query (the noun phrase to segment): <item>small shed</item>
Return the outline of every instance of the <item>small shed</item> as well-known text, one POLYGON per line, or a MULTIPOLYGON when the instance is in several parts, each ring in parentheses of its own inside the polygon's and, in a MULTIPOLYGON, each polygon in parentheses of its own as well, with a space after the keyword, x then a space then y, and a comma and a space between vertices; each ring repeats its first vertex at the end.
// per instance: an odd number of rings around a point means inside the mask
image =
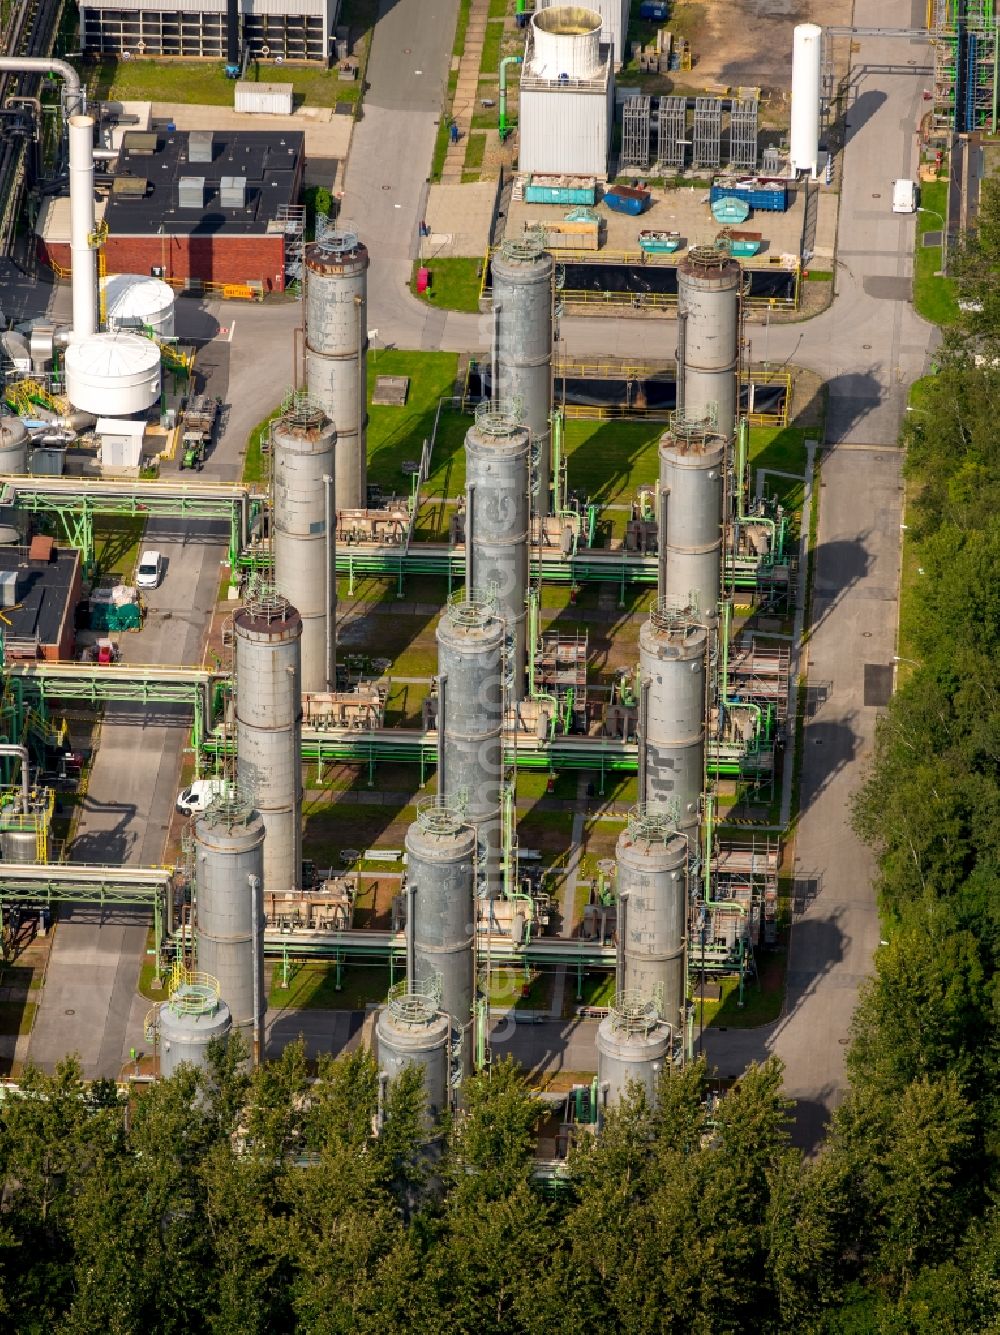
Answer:
POLYGON ((99 442, 99 455, 102 471, 138 470, 141 460, 142 448, 146 425, 144 421, 126 419, 98 418, 96 425, 96 432, 99 442))

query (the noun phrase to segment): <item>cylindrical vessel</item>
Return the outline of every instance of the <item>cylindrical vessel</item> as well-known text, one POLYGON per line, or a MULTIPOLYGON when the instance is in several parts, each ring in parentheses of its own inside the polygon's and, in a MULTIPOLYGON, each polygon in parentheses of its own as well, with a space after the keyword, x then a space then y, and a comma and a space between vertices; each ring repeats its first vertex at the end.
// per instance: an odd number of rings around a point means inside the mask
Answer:
POLYGON ((619 1102, 632 1082, 638 1082, 651 1106, 655 1104, 660 1073, 671 1057, 671 1030, 658 1019, 654 1005, 626 997, 616 1003, 609 1014, 601 1021, 598 1031, 598 1080, 602 1095, 612 1107, 619 1102))
POLYGON ((525 689, 526 646, 526 603, 529 579, 529 464, 530 442, 528 430, 505 412, 492 411, 484 404, 466 436, 466 543, 470 550, 470 587, 494 598, 511 640, 510 679, 513 700, 521 700, 525 689))
POLYGON ((367 499, 366 427, 367 417, 367 273, 369 262, 368 251, 353 232, 328 231, 321 240, 305 248, 306 349, 305 368, 307 392, 333 422, 336 430, 337 503, 339 510, 365 508, 367 499))
POLYGON ((275 423, 272 439, 274 581, 277 589, 298 611, 302 619, 301 659, 302 688, 307 694, 335 689, 335 633, 336 611, 334 461, 337 432, 320 407, 302 398, 275 423))
MULTIPOLYGON (((301 879, 301 825, 302 791, 301 746, 302 715, 300 658, 302 622, 297 610, 270 590, 258 590, 234 616, 235 642, 237 773, 240 787, 250 795, 263 820, 266 832, 264 875, 267 891, 280 894, 298 889, 301 879)), ((225 991, 231 1006, 234 999, 225 991)))
MULTIPOLYGON (((406 885, 414 907, 413 927, 416 980, 440 977, 440 1004, 456 1028, 466 1034, 472 1020, 475 983, 474 956, 475 924, 475 866, 477 833, 456 808, 435 800, 424 805, 406 833, 406 885)), ((466 1041, 462 1049, 471 1053, 471 1045, 466 1041)))
POLYGON ((447 805, 463 807, 467 817, 476 827, 480 841, 480 864, 485 876, 488 894, 495 895, 500 892, 501 792, 503 769, 502 730, 504 706, 504 625, 494 606, 488 600, 466 601, 464 595, 448 605, 436 631, 439 676, 446 681, 443 744, 445 779, 441 796, 447 805))
POLYGON ((732 439, 738 410, 738 369, 742 267, 731 256, 707 247, 694 247, 678 266, 678 318, 684 322, 682 338, 683 362, 678 368, 683 419, 693 422, 709 419, 721 435, 732 439))
POLYGON ((655 609, 639 631, 641 710, 645 730, 639 741, 646 782, 639 798, 649 806, 676 810, 678 827, 685 834, 697 826, 705 770, 705 677, 708 636, 706 628, 664 603, 655 609))
POLYGON ((691 607, 708 625, 716 622, 721 583, 723 487, 727 442, 723 436, 678 425, 675 430, 664 434, 659 445, 660 487, 665 496, 665 511, 661 505, 661 523, 665 519, 666 532, 657 538, 665 543, 666 579, 662 594, 675 605, 691 607))
POLYGON ((183 984, 159 1010, 157 1021, 160 1049, 160 1075, 164 1078, 172 1076, 182 1062, 203 1069, 207 1068, 207 1049, 212 1040, 228 1038, 233 1023, 229 1006, 211 989, 195 984, 183 984))
POLYGON ((544 516, 550 512, 552 376, 554 262, 550 254, 529 241, 506 241, 491 261, 497 383, 491 387, 495 403, 516 407, 517 418, 530 432, 532 506, 536 514, 544 516))
POLYGON ((624 919, 624 991, 656 1000, 661 1017, 675 1027, 681 1024, 686 995, 685 952, 687 929, 687 873, 690 845, 677 831, 671 816, 639 805, 631 814, 627 828, 620 836, 616 848, 618 897, 625 903, 619 915, 619 928, 624 919))
POLYGON ((10 416, 0 418, 0 475, 17 475, 26 473, 28 452, 29 434, 22 418, 10 416))
POLYGON ((4 862, 12 864, 36 864, 38 860, 38 832, 33 829, 10 829, 0 832, 0 853, 4 862))
POLYGON ((251 1048, 255 1032, 262 1041, 266 997, 263 960, 264 922, 263 897, 265 823, 247 799, 234 793, 217 800, 195 823, 195 945, 198 969, 217 981, 220 995, 224 996, 235 1026, 243 1031, 251 1048))
POLYGON ((426 1099, 425 1118, 428 1124, 435 1122, 449 1108, 451 1026, 447 1015, 437 1009, 432 997, 413 991, 404 991, 390 999, 389 1003, 380 1011, 376 1026, 378 1068, 392 1080, 410 1065, 417 1065, 422 1071, 426 1099))
POLYGON ((88 115, 73 115, 68 120, 71 230, 71 269, 73 336, 75 340, 88 339, 97 330, 97 252, 91 241, 95 228, 94 169, 94 118, 88 115))
POLYGON ((817 24, 799 24, 794 28, 791 97, 791 120, 789 146, 789 157, 793 172, 808 171, 814 178, 817 173, 820 134, 822 49, 822 30, 817 24))
POLYGON ((139 326, 150 329, 156 334, 166 337, 174 335, 174 318, 175 296, 170 286, 158 278, 134 274, 115 274, 101 279, 107 328, 111 331, 139 326))
POLYGON ((556 80, 565 79, 587 79, 600 67, 601 15, 586 7, 574 5, 559 5, 535 13, 532 18, 533 47, 530 72, 537 78, 556 80))
POLYGON ((161 397, 160 349, 153 341, 133 332, 97 333, 68 345, 64 360, 67 396, 76 409, 100 416, 122 418, 145 412, 161 397))

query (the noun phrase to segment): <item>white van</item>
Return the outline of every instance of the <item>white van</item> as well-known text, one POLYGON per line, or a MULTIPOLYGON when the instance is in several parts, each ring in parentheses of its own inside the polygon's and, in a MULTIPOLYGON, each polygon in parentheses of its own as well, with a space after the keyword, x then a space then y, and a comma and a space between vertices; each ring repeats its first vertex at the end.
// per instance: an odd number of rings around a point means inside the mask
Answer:
POLYGON ((203 812, 216 797, 224 795, 228 786, 227 781, 221 777, 195 781, 178 795, 176 805, 177 811, 186 816, 203 812))
POLYGON ((917 187, 915 182, 908 178, 901 178, 893 181, 892 211, 895 213, 910 214, 915 212, 917 208, 917 187))

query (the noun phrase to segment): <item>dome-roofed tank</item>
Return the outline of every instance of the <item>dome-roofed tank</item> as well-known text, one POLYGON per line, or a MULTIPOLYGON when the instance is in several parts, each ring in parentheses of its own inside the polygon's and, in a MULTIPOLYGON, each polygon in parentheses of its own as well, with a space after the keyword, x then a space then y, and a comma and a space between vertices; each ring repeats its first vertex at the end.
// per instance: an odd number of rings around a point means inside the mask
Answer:
POLYGON ((174 336, 175 295, 169 285, 156 277, 133 274, 113 274, 101 280, 104 297, 106 324, 109 331, 143 326, 164 337, 174 336))
POLYGON ((117 332, 96 334, 67 346, 65 357, 67 395, 75 408, 104 417, 126 417, 145 412, 159 399, 161 385, 160 350, 152 340, 134 333, 117 332))
POLYGON ((185 972, 178 981, 168 1000, 159 1009, 157 1020, 160 1049, 160 1075, 166 1077, 172 1075, 183 1061, 201 1068, 206 1068, 208 1046, 213 1040, 228 1038, 232 1025, 230 1010, 220 997, 217 980, 206 974, 185 972))
POLYGON ((0 417, 0 474, 8 475, 23 474, 27 471, 28 442, 29 438, 27 429, 20 417, 12 416, 0 417))

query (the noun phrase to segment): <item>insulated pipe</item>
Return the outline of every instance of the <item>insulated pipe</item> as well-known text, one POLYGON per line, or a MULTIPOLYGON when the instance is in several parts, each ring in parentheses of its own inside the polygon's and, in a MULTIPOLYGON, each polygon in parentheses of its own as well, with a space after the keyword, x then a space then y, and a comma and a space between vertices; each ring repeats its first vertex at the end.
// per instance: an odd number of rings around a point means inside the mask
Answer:
POLYGON ((21 779, 22 811, 24 815, 28 813, 30 802, 29 759, 27 747, 21 745, 0 743, 0 756, 7 756, 21 758, 21 779))
POLYGON ((59 75, 64 83, 63 101, 65 115, 69 117, 86 112, 86 97, 76 70, 67 62, 52 58, 11 56, 13 57, 0 57, 0 73, 8 72, 21 73, 54 73, 59 75))
POLYGON ((415 896, 417 887, 414 882, 409 882, 407 886, 408 901, 407 906, 406 935, 406 959, 407 989, 412 993, 416 989, 415 908, 415 896))
POLYGON ((621 894, 618 899, 618 905, 616 941, 616 970, 615 987, 616 1001, 620 1001, 624 991, 625 950, 627 907, 628 894, 621 894))
POLYGON ((333 692, 336 688, 334 601, 335 597, 335 574, 332 544, 333 504, 332 492, 333 488, 333 477, 327 473, 323 478, 325 507, 326 587, 325 595, 326 661, 326 675, 327 689, 333 692))
POLYGON ((94 119, 87 115, 74 115, 69 120, 69 169, 71 213, 72 321, 74 342, 93 336, 97 328, 97 275, 96 252, 90 243, 94 230, 94 172, 93 143, 94 119))
POLYGON ((471 601, 474 597, 474 515, 475 485, 470 485, 467 490, 465 534, 466 556, 466 598, 471 601))
POLYGON ((437 789, 440 802, 444 804, 446 791, 445 772, 445 738, 447 673, 438 677, 437 744, 437 789))
POLYGON ((650 680, 646 678, 640 682, 639 705, 639 711, 637 723, 637 753, 638 777, 637 786, 639 802, 647 802, 646 786, 647 778, 647 756, 646 735, 648 723, 650 680))
POLYGON ((667 546, 669 503, 669 488, 664 488, 660 493, 659 518, 657 541, 658 560, 657 565, 657 602, 659 606, 666 595, 667 585, 667 546))
MULTIPOLYGON (((255 959, 253 967, 253 1062, 255 1066, 260 1065, 261 1053, 260 1018, 261 1013, 260 1002, 260 972, 255 959)), ((250 874, 248 881, 251 898, 251 932, 255 951, 257 947, 259 926, 258 919, 258 905, 259 877, 250 874)))

